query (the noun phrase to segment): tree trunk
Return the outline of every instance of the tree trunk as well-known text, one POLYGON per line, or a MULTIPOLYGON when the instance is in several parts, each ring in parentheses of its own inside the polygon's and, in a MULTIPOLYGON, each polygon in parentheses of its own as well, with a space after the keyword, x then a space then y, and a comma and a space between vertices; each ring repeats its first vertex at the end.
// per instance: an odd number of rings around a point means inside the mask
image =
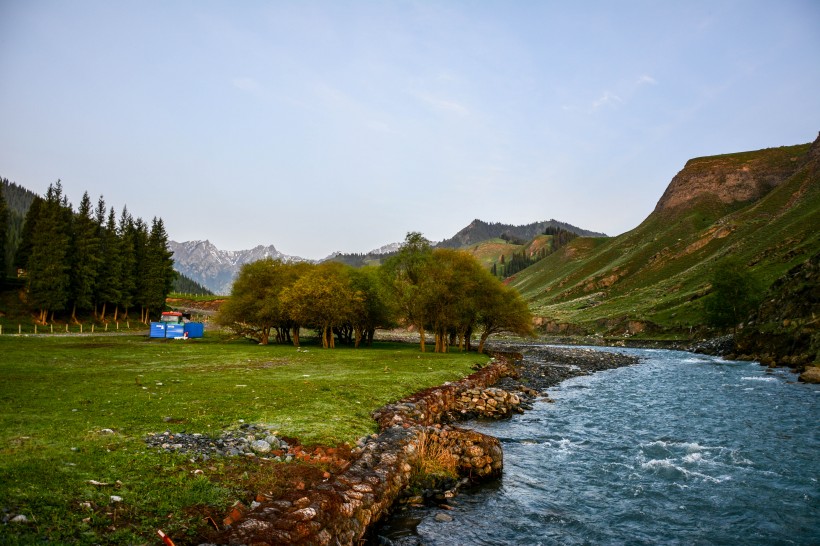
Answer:
POLYGON ((270 330, 267 328, 263 327, 261 330, 261 335, 260 344, 263 345, 268 345, 269 343, 270 330))
POLYGON ((102 311, 100 316, 100 320, 103 322, 105 322, 106 307, 106 302, 103 302, 102 307, 102 311))
POLYGON ((115 309, 113 319, 114 322, 117 322, 118 318, 119 308, 118 303, 116 306, 115 304, 115 309))
POLYGON ((299 326, 294 326, 292 329, 292 341, 294 346, 298 348, 299 346, 300 348, 299 331, 299 326))
POLYGON ((354 348, 358 348, 363 337, 362 328, 358 326, 354 328, 355 335, 354 348))
POLYGON ((74 303, 72 307, 71 319, 74 324, 77 324, 78 322, 77 318, 76 317, 76 303, 74 303))
POLYGON ((485 343, 489 336, 489 333, 482 333, 479 344, 478 351, 479 354, 483 353, 485 343))

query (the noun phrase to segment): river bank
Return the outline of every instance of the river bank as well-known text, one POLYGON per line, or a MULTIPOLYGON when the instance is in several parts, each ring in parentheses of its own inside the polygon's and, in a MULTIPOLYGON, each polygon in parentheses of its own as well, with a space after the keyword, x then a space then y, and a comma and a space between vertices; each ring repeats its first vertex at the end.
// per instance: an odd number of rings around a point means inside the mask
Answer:
POLYGON ((818 386, 796 383, 788 369, 767 369, 754 362, 730 361, 707 355, 652 349, 620 349, 641 358, 641 364, 569 379, 548 390, 551 403, 538 399, 531 410, 505 421, 475 420, 464 426, 499 438, 505 455, 503 477, 465 490, 450 503, 451 510, 408 510, 403 513, 406 536, 383 534, 393 545, 458 546, 465 544, 789 544, 815 544, 818 532, 817 448, 818 386), (777 415, 777 420, 760 420, 763 415, 777 415))
MULTIPOLYGON (((512 358, 512 373, 503 375, 494 383, 493 387, 518 394, 522 399, 522 408, 530 409, 536 400, 551 402, 546 390, 571 378, 591 375, 598 372, 638 364, 639 358, 619 353, 572 347, 539 346, 512 342, 493 343, 489 350, 512 358)), ((448 514, 454 503, 451 496, 447 497, 436 491, 423 491, 424 503, 415 495, 406 494, 399 497, 388 519, 373 527, 368 536, 368 545, 418 546, 422 544, 415 531, 417 525, 430 510, 436 511, 436 521, 447 522, 452 519, 448 514)), ((463 418, 474 418, 476 414, 462 414, 463 418)))
POLYGON ((458 475, 473 482, 499 476, 504 458, 497 439, 455 426, 459 419, 478 416, 495 417, 520 412, 546 388, 566 378, 631 364, 638 360, 577 348, 545 348, 542 356, 550 354, 550 361, 535 365, 516 353, 498 353, 491 363, 463 380, 428 389, 401 401, 384 407, 373 414, 383 432, 369 438, 353 452, 351 462, 342 472, 277 499, 265 499, 253 509, 241 515, 215 542, 227 544, 354 544, 384 516, 407 505, 399 503, 411 479, 418 455, 418 439, 422 434, 427 442, 435 442, 457 460, 458 475))

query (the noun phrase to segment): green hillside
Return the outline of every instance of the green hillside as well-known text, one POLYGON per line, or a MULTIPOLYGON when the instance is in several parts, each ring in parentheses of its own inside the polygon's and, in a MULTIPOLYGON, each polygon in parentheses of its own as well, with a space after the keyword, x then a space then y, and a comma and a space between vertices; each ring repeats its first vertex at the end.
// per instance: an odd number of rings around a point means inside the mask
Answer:
POLYGON ((820 143, 810 144, 694 159, 675 177, 653 213, 638 227, 615 238, 579 238, 532 266, 518 273, 511 282, 526 298, 544 331, 576 333, 604 332, 613 334, 668 331, 687 332, 704 324, 703 297, 709 293, 712 271, 730 256, 741 261, 764 288, 768 286, 791 268, 820 252, 820 143))

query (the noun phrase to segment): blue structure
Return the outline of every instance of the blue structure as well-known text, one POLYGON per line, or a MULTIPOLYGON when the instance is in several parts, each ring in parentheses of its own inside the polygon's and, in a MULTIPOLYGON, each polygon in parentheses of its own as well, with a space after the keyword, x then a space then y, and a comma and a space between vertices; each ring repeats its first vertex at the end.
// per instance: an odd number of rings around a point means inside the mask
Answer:
POLYGON ((178 312, 163 312, 160 322, 152 322, 150 326, 149 338, 169 338, 173 339, 184 338, 201 338, 204 334, 204 327, 203 323, 195 322, 185 322, 183 313, 178 312))

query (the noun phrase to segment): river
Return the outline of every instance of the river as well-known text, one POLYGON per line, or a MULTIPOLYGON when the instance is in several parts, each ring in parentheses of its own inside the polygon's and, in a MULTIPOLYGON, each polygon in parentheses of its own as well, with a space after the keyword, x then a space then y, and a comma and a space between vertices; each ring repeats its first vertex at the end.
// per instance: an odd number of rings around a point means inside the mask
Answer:
POLYGON ((719 358, 675 351, 622 349, 641 358, 640 364, 570 379, 547 391, 555 403, 536 402, 533 409, 508 421, 470 422, 467 426, 501 439, 506 463, 502 479, 462 492, 451 504, 453 510, 415 509, 396 515, 379 533, 381 544, 423 544, 427 545, 504 544, 550 545, 555 544, 820 544, 820 386, 796 383, 796 376, 785 370, 770 371, 755 363, 725 361, 719 358))

